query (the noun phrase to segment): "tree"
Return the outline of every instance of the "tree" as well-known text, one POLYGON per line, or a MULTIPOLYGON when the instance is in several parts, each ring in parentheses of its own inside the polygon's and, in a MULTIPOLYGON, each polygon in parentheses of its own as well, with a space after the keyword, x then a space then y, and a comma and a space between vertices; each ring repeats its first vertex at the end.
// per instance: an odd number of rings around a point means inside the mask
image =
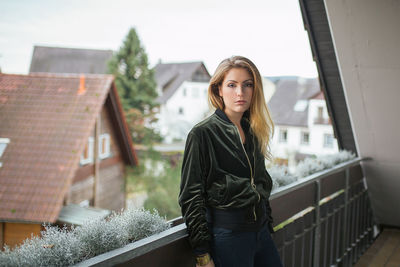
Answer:
POLYGON ((126 115, 128 123, 134 142, 143 144, 161 140, 161 137, 151 128, 151 124, 155 121, 155 113, 158 105, 155 101, 157 96, 156 83, 154 77, 154 70, 149 68, 148 59, 147 55, 134 28, 131 28, 122 45, 118 52, 114 54, 109 63, 109 72, 115 75, 115 81, 122 105, 126 115))

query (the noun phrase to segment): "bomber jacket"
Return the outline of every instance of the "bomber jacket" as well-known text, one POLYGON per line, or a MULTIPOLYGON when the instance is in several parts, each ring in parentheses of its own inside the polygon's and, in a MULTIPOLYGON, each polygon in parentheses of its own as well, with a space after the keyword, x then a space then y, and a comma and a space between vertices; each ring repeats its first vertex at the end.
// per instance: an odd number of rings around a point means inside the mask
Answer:
POLYGON ((179 200, 184 220, 186 224, 192 248, 196 251, 210 252, 210 245, 211 237, 208 227, 207 214, 208 209, 224 210, 253 209, 254 219, 257 220, 256 207, 260 202, 265 201, 266 205, 266 216, 270 227, 272 222, 271 211, 268 199, 272 188, 272 180, 265 167, 264 158, 258 146, 257 138, 252 134, 248 119, 247 111, 243 116, 241 125, 246 137, 245 141, 248 152, 243 144, 237 127, 233 124, 222 110, 217 109, 214 114, 193 127, 187 137, 183 159, 179 200))

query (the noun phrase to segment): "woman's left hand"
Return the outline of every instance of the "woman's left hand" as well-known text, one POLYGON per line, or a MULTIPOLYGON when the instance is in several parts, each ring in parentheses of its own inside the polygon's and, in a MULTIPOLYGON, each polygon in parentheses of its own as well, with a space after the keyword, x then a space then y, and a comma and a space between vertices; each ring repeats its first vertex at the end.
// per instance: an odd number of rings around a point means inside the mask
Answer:
POLYGON ((209 263, 205 265, 201 266, 197 264, 196 263, 196 267, 215 267, 213 260, 211 259, 209 263))

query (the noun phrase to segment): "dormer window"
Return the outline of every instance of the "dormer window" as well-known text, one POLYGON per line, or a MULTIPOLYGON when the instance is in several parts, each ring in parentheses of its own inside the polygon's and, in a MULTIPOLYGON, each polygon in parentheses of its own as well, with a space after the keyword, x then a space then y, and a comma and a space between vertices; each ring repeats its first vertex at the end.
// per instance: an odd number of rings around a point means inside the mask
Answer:
POLYGON ((101 134, 99 138, 99 149, 98 147, 99 153, 99 158, 102 159, 106 158, 110 156, 110 135, 106 133, 105 134, 101 134))
POLYGON ((84 150, 81 156, 80 163, 81 165, 90 164, 88 163, 93 163, 93 156, 94 142, 94 138, 89 136, 88 141, 85 146, 84 150))
MULTIPOLYGON (((8 138, 0 138, 0 159, 1 161, 1 158, 7 146, 10 142, 10 139, 8 138)), ((0 161, 0 167, 2 167, 2 162, 0 161)))
POLYGON ((308 101, 306 100, 298 100, 295 105, 294 107, 294 111, 301 112, 305 111, 305 109, 306 109, 308 105, 308 101))

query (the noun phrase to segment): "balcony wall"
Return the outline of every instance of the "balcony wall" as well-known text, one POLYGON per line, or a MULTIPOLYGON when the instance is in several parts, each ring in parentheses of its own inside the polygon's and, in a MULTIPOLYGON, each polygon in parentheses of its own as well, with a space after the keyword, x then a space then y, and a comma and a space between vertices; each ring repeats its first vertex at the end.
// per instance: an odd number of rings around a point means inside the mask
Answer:
MULTIPOLYGON (((271 203, 276 231, 273 237, 285 266, 329 266, 333 265, 350 266, 355 263, 365 250, 369 247, 373 240, 373 219, 364 176, 360 165, 361 159, 357 159, 341 164, 333 168, 310 176, 286 187, 281 188, 271 196, 271 203)), ((194 259, 187 238, 186 228, 180 217, 174 221, 172 229, 128 245, 124 247, 98 256, 78 264, 77 266, 107 266, 114 265, 180 267, 194 266, 194 259)))

